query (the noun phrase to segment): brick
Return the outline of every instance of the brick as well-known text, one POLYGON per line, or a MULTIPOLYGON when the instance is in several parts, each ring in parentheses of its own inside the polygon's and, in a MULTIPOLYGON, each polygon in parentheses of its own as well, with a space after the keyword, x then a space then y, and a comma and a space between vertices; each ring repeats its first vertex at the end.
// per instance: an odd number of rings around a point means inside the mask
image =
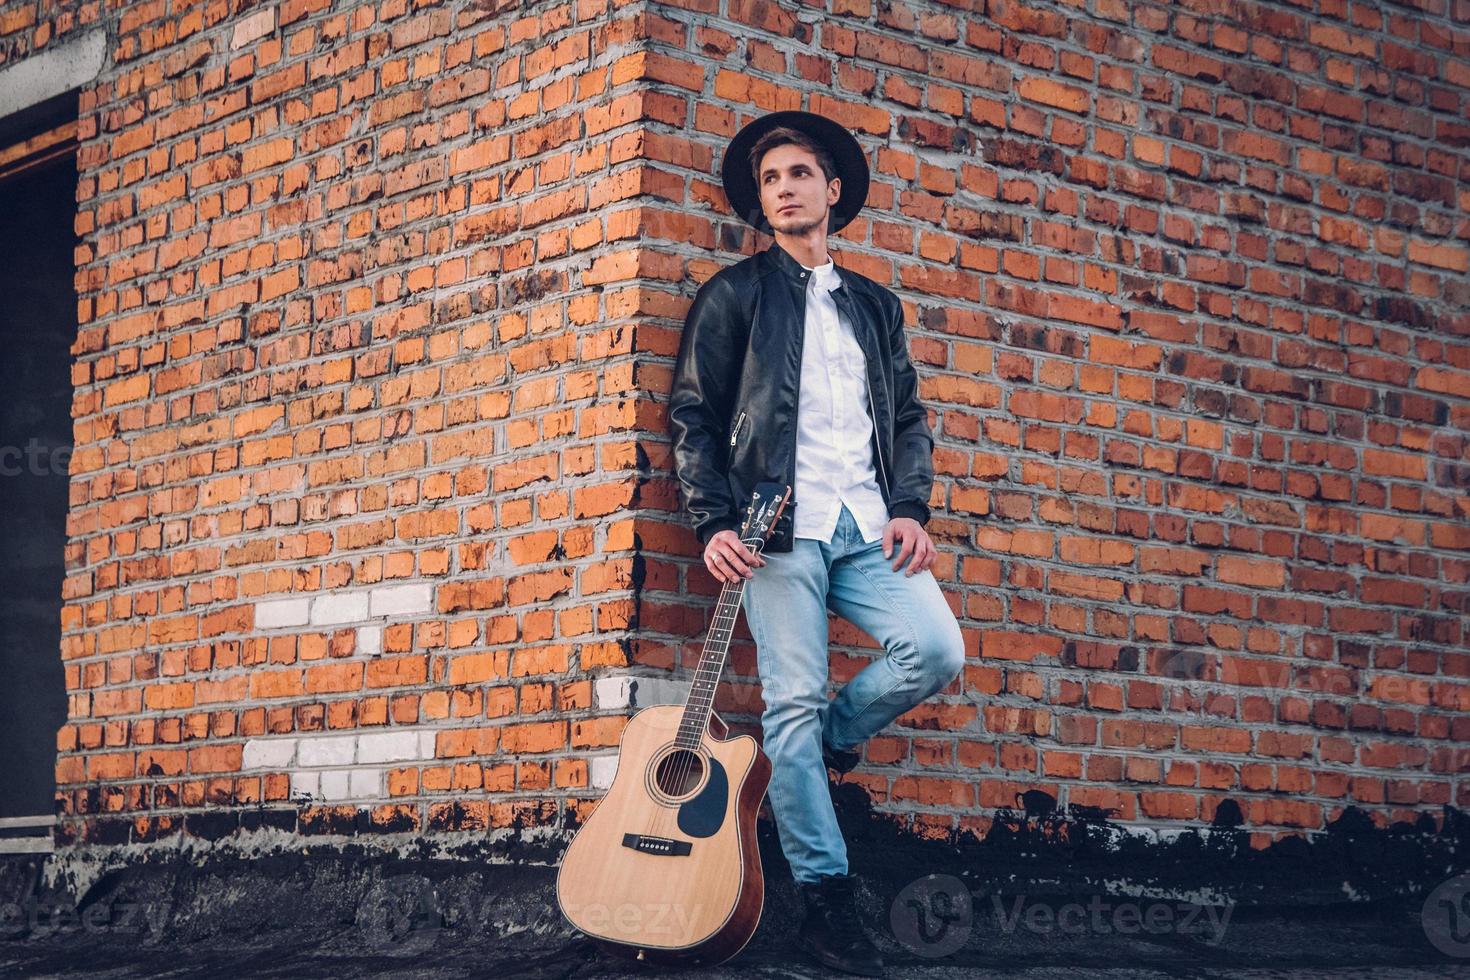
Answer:
POLYGON ((368 688, 414 686, 424 684, 428 678, 428 660, 422 656, 409 656, 375 660, 367 664, 365 670, 365 683, 368 688))
POLYGON ((356 662, 346 662, 338 664, 330 664, 308 668, 304 675, 304 689, 307 693, 320 694, 340 693, 357 691, 362 689, 364 664, 356 662))
POLYGON ((611 786, 615 778, 618 767, 619 754, 613 753, 592 756, 589 760, 589 774, 590 786, 595 789, 605 790, 611 786))
POLYGON ((311 600, 310 625, 330 625, 357 622, 368 618, 368 595, 361 593, 345 593, 319 596, 311 600))
POLYGON ((627 721, 626 715, 616 715, 573 721, 571 725, 571 745, 575 748, 612 746, 618 744, 627 721))
POLYGON ((369 595, 369 616, 374 617, 400 617, 426 614, 432 611, 433 587, 427 583, 417 583, 373 589, 369 595))
POLYGON ((348 797, 355 799, 372 799, 384 795, 383 785, 384 775, 382 770, 352 769, 349 775, 348 797))
POLYGON ((231 32, 230 49, 237 50, 257 40, 270 34, 276 29, 276 8, 265 8, 238 20, 231 32))
POLYGON ((324 799, 335 801, 351 799, 351 786, 352 770, 328 770, 318 774, 319 795, 324 799))
POLYGON ((246 769, 268 768, 273 769, 286 769, 290 767, 295 757, 297 739, 287 739, 252 739, 247 741, 243 751, 241 768, 246 769))
POLYGON ((516 753, 542 753, 566 747, 568 734, 568 723, 563 720, 507 725, 502 731, 501 744, 504 751, 516 753))
POLYGON ((316 736, 300 738, 298 746, 297 764, 303 766, 338 766, 349 765, 355 762, 357 738, 350 735, 336 736, 316 736))
POLYGON ((420 757, 418 734, 411 731, 404 732, 384 732, 359 735, 357 750, 357 761, 362 764, 397 762, 420 757))
POLYGON ((636 710, 650 705, 669 704, 683 704, 690 695, 691 683, 665 678, 622 675, 598 677, 594 682, 596 706, 603 710, 631 708, 636 710))

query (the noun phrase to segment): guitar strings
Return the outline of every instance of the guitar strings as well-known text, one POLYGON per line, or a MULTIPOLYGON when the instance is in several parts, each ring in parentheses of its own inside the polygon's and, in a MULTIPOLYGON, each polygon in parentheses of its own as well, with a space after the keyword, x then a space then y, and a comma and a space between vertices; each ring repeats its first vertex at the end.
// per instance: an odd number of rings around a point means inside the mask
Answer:
MULTIPOLYGON (((729 653, 729 643, 735 634, 735 621, 739 616, 739 609, 745 586, 745 579, 740 579, 733 590, 727 582, 724 589, 720 589, 720 604, 724 603, 727 591, 735 597, 735 602, 728 614, 729 622, 721 624, 722 616, 716 616, 711 624, 711 630, 715 626, 730 633, 725 639, 725 652, 729 653)), ((706 705, 706 717, 694 737, 699 745, 703 746, 705 733, 709 730, 709 717, 714 715, 714 694, 719 688, 719 679, 725 665, 721 660, 720 669, 709 681, 709 705, 706 705)), ((681 789, 692 765, 692 758, 699 758, 697 754, 684 758, 684 766, 680 771, 674 785, 681 789)), ((741 541, 753 554, 759 557, 764 540, 754 538, 749 541, 741 541)), ((700 678, 700 671, 703 670, 704 658, 701 654, 699 667, 695 670, 695 684, 700 678)), ((718 604, 715 611, 719 611, 718 604)))
MULTIPOLYGON (((673 795, 678 795, 681 791, 692 765, 691 756, 682 756, 676 760, 670 768, 672 778, 669 785, 673 795)), ((719 612, 731 592, 730 583, 724 583, 716 607, 716 614, 711 624, 711 631, 724 628, 721 624, 722 617, 719 612)), ((704 661, 703 649, 700 662, 696 669, 691 693, 697 693, 704 661)), ((661 823, 667 818, 672 819, 672 815, 669 811, 678 809, 674 808, 661 808, 658 815, 661 823)), ((678 751, 692 753, 696 750, 681 746, 678 751)), ((702 733, 695 733, 696 743, 702 743, 702 733)), ((678 732, 674 744, 678 745, 678 732)), ((711 709, 713 701, 711 696, 711 709)))
MULTIPOLYGON (((675 751, 687 754, 678 757, 670 768, 671 777, 669 788, 674 796, 682 793, 697 750, 679 745, 679 733, 676 732, 675 744, 680 747, 675 751)), ((710 633, 724 628, 721 624, 723 617, 720 612, 730 594, 730 583, 724 583, 716 606, 716 614, 711 624, 710 633)), ((691 700, 698 695, 701 674, 703 670, 705 657, 703 649, 700 660, 696 668, 691 690, 691 700)), ((703 743, 702 732, 694 731, 693 736, 697 746, 703 743)), ((660 809, 659 818, 673 817, 660 809)), ((683 720, 687 720, 687 707, 690 702, 686 701, 686 714, 683 720)), ((712 709, 713 698, 711 693, 710 708, 712 709)), ((677 810, 677 807, 665 809, 677 810)))
MULTIPOLYGON (((733 638, 733 628, 738 616, 745 582, 742 578, 733 590, 735 601, 728 615, 728 623, 719 627, 720 622, 724 617, 718 614, 719 608, 724 602, 727 592, 731 591, 729 583, 725 583, 716 607, 717 613, 711 627, 712 631, 717 625, 721 630, 728 629, 731 635, 725 638, 725 649, 728 654, 729 641, 733 638)), ((722 659, 720 669, 708 683, 709 690, 705 721, 694 735, 697 746, 703 746, 704 734, 708 729, 709 716, 713 714, 714 697, 724 665, 722 659)), ((674 768, 677 775, 672 785, 678 791, 682 791, 684 783, 693 765, 693 759, 699 757, 695 749, 683 749, 689 754, 676 762, 674 768)), ((742 541, 753 554, 759 556, 763 540, 753 538, 752 541, 742 541)), ((696 667, 694 684, 698 685, 704 659, 702 654, 700 665, 696 667)), ((661 810, 658 816, 662 818, 666 815, 661 810)))

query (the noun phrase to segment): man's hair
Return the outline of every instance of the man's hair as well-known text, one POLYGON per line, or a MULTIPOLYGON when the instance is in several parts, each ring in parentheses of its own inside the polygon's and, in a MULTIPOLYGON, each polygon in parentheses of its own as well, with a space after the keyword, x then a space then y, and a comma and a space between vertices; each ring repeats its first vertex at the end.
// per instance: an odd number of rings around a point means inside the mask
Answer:
POLYGON ((782 126, 774 128, 761 136, 751 148, 749 158, 752 175, 758 190, 762 184, 759 169, 762 159, 766 152, 780 145, 795 144, 812 152, 827 182, 838 176, 831 154, 820 141, 797 129, 782 126))

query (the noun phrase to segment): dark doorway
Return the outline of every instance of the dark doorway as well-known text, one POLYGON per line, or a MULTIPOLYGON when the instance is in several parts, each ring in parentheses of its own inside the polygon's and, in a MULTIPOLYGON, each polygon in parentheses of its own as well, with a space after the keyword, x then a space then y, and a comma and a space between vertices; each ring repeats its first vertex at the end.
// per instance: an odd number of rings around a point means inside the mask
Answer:
POLYGON ((0 127, 4 166, 0 171, 0 344, 0 543, 0 747, 0 819, 54 815, 56 737, 67 716, 67 694, 60 651, 60 627, 69 495, 69 462, 73 445, 71 351, 77 332, 77 300, 74 286, 76 190, 75 124, 76 96, 52 105, 71 120, 31 116, 27 133, 16 134, 12 126, 0 127))

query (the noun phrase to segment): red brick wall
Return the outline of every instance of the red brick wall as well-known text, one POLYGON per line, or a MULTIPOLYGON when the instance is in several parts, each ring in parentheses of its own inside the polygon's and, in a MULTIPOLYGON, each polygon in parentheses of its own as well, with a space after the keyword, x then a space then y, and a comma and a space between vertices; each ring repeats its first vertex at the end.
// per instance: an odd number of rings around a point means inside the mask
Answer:
MULTIPOLYGON (((936 440, 935 573, 960 616, 972 655, 963 680, 871 742, 858 780, 878 806, 928 834, 975 829, 1030 788, 1146 826, 1199 826, 1233 799, 1257 842, 1320 828, 1350 803, 1387 822, 1470 802, 1466 607, 1470 574, 1469 62, 1463 8, 1324 4, 1319 15, 1283 4, 828 4, 729 3, 364 5, 280 3, 231 14, 224 5, 0 5, 4 65, 97 23, 112 33, 110 66, 81 100, 75 468, 63 643, 72 719, 58 734, 61 843, 225 834, 237 824, 433 835, 551 822, 564 800, 595 800, 594 757, 609 758, 627 712, 619 678, 695 657, 715 588, 676 502, 662 408, 683 312, 700 281, 765 243, 728 216, 717 178, 724 143, 753 114, 799 106, 842 119, 870 152, 870 206, 833 244, 839 261, 902 295, 936 440)), ((743 623, 720 710, 749 732, 760 707, 743 623)), ((837 623, 832 672, 845 680, 875 651, 871 639, 837 623)))

